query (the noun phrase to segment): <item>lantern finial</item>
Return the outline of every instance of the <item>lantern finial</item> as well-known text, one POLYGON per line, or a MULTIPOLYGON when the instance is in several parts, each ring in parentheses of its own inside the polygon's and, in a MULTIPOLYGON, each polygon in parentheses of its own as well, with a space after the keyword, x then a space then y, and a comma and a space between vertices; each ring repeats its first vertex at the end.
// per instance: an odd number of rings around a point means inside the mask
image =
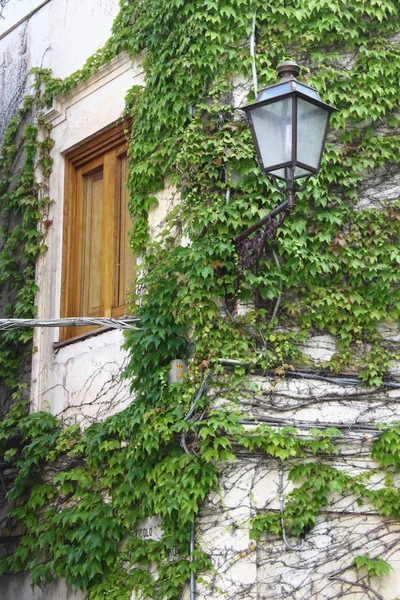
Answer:
POLYGON ((299 75, 300 71, 300 67, 294 62, 290 61, 284 61, 278 65, 276 70, 278 75, 281 79, 283 81, 289 80, 295 78, 299 75))

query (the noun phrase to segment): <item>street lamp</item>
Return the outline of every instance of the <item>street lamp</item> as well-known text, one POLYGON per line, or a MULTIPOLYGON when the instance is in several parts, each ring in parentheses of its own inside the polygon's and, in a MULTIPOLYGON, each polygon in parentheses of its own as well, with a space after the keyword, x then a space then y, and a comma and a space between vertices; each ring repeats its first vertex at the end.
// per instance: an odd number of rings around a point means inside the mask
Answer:
MULTIPOLYGON (((286 210, 293 214, 295 199, 295 181, 318 173, 325 143, 331 113, 337 110, 321 101, 319 94, 315 89, 300 82, 296 78, 300 71, 299 65, 288 61, 280 64, 276 69, 280 79, 279 83, 264 88, 259 94, 255 102, 242 108, 245 112, 249 123, 260 167, 264 174, 286 183, 285 192, 287 200, 256 224, 250 227, 236 238, 236 243, 240 243, 252 233, 264 225, 269 225, 264 235, 255 236, 260 240, 264 236, 261 252, 267 238, 271 239, 275 236, 277 227, 282 223, 286 210), (280 214, 280 220, 275 219, 280 214)), ((246 246, 250 248, 249 239, 246 246)), ((261 251, 256 248, 257 254, 261 251)))
POLYGON ((256 148, 259 165, 264 173, 286 182, 288 194, 288 206, 290 214, 294 211, 294 180, 313 175, 318 173, 328 129, 330 114, 337 110, 321 101, 319 94, 315 89, 297 81, 296 77, 301 70, 296 63, 286 61, 277 66, 277 72, 281 79, 279 83, 266 87, 259 93, 256 102, 244 107, 256 148))

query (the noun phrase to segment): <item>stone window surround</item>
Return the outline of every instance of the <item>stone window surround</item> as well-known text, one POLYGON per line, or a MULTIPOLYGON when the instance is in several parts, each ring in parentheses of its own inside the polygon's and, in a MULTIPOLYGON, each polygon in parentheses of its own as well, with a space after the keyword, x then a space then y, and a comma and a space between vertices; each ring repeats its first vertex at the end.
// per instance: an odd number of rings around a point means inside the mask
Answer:
MULTIPOLYGON (((103 67, 86 81, 80 83, 67 93, 55 98, 52 106, 44 115, 44 122, 52 125, 51 135, 55 143, 52 150, 53 166, 50 178, 48 195, 52 201, 45 219, 52 223, 46 235, 45 243, 48 249, 38 259, 36 269, 36 280, 39 290, 36 298, 37 318, 48 319, 61 317, 61 301, 64 195, 65 155, 74 149, 105 131, 120 118, 124 111, 126 94, 132 85, 144 85, 144 75, 140 59, 132 60, 127 54, 123 54, 103 67)), ((60 339, 60 330, 56 328, 36 328, 34 332, 34 349, 32 364, 32 381, 31 398, 33 410, 42 410, 48 406, 53 413, 52 402, 44 399, 48 392, 55 384, 51 376, 53 365, 62 349, 58 348, 60 339)), ((76 339, 76 352, 86 353, 89 342, 86 335, 83 339, 76 339)), ((121 344, 122 334, 118 331, 106 332, 113 344, 121 344)), ((38 170, 37 177, 39 181, 41 177, 38 170)))

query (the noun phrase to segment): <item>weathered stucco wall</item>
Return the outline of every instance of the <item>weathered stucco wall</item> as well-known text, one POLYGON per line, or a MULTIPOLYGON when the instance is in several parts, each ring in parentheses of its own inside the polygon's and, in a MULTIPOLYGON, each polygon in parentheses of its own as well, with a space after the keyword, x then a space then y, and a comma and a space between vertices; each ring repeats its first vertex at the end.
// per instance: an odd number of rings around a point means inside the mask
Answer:
POLYGON ((81 2, 77 0, 51 0, 42 6, 43 2, 28 0, 11 0, 3 9, 3 17, 0 21, 0 141, 4 132, 5 126, 18 107, 23 97, 29 90, 29 71, 35 67, 51 68, 55 77, 63 78, 80 68, 88 57, 104 44, 109 37, 113 20, 117 13, 119 4, 117 0, 92 0, 88 2, 81 2))
MULTIPOLYGON (((232 598, 243 600, 271 600, 277 598, 324 600, 343 598, 354 600, 373 598, 394 600, 400 588, 400 547, 398 522, 380 516, 368 505, 358 506, 351 497, 333 498, 328 510, 317 517, 316 526, 302 540, 289 537, 288 542, 294 549, 288 548, 282 539, 265 534, 257 544, 249 536, 249 520, 262 510, 280 511, 280 472, 282 468, 280 461, 258 456, 240 456, 237 461, 220 473, 221 492, 210 497, 203 507, 199 521, 198 540, 201 546, 212 558, 214 571, 204 576, 197 586, 197 600, 223 600, 232 598), (355 569, 350 567, 354 556, 368 554, 374 556, 383 551, 394 568, 389 577, 373 578, 371 583, 364 578, 355 585, 357 579, 355 569)), ((354 457, 364 449, 354 439, 344 443, 343 454, 333 464, 342 470, 360 473, 370 465, 362 459, 354 457)), ((285 494, 293 487, 287 482, 287 471, 283 476, 285 494)))

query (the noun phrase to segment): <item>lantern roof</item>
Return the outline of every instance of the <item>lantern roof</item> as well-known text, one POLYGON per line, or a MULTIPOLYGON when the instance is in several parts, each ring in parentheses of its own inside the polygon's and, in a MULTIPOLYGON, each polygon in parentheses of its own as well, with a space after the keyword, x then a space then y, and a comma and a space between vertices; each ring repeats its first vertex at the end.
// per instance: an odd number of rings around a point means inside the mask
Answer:
POLYGON ((256 103, 275 98, 291 92, 298 92, 304 95, 319 101, 321 101, 320 95, 318 93, 315 89, 300 82, 297 79, 293 78, 292 79, 277 83, 262 89, 258 95, 256 101, 256 103))

